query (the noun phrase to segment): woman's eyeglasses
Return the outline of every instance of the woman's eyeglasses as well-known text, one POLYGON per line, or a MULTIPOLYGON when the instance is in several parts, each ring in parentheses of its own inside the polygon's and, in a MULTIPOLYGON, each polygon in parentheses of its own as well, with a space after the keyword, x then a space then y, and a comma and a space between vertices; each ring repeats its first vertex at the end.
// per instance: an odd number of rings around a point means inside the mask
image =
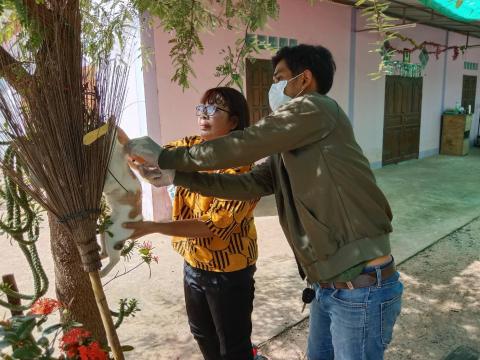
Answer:
POLYGON ((219 110, 223 111, 230 114, 230 111, 224 109, 219 107, 216 105, 211 104, 205 105, 201 104, 196 106, 196 114, 197 116, 201 116, 205 114, 208 116, 212 116, 219 110))

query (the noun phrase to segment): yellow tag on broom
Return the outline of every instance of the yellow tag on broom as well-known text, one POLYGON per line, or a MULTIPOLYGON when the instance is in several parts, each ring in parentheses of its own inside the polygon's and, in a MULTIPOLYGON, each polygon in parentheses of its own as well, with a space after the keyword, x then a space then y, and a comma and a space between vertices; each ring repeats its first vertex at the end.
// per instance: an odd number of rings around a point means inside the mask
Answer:
POLYGON ((85 145, 89 145, 91 144, 101 137, 107 133, 109 125, 110 124, 106 123, 100 127, 96 129, 91 131, 85 135, 84 134, 83 140, 83 144, 85 145))

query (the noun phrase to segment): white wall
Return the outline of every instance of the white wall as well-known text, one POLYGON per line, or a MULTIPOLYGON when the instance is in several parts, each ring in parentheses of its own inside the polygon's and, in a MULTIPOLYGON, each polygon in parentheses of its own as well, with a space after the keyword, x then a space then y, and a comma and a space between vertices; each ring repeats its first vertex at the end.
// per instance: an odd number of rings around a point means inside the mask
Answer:
MULTIPOLYGON (((471 49, 453 61, 453 50, 440 54, 439 60, 431 53, 423 80, 422 103, 422 113, 420 135, 420 158, 438 153, 440 139, 441 117, 443 111, 447 108, 454 107, 456 101, 461 101, 462 81, 463 74, 478 75, 478 71, 463 70, 464 61, 480 62, 480 49, 471 49)), ((374 49, 377 35, 369 32, 357 32, 356 40, 355 100, 353 125, 357 139, 373 167, 380 167, 382 158, 385 88, 385 78, 372 81, 368 74, 377 71, 379 55, 368 51, 374 49)), ((447 31, 417 24, 416 28, 402 30, 402 34, 412 38, 418 43, 428 41, 443 44, 447 44, 447 31)), ((478 114, 480 110, 480 78, 477 83, 476 112, 471 134, 471 139, 475 138, 478 122, 478 114)), ((449 45, 461 45, 466 43, 466 37, 455 33, 448 33, 449 45)), ((398 48, 412 46, 408 43, 393 40, 392 45, 398 48)), ((358 14, 357 21, 357 28, 361 29, 365 27, 363 18, 358 14)), ((412 63, 419 63, 418 57, 419 51, 412 53, 412 63)), ((480 43, 479 39, 472 39, 469 44, 480 43)), ((401 61, 401 55, 397 55, 396 59, 401 61)))
MULTIPOLYGON (((442 107, 443 87, 447 85, 444 81, 445 63, 445 58, 452 55, 449 51, 447 54, 440 54, 438 61, 433 53, 429 55, 429 61, 424 72, 422 98, 422 105, 419 154, 420 158, 437 154, 439 150, 442 107)), ((419 25, 415 28, 402 31, 403 34, 414 39, 418 43, 425 41, 434 42, 440 44, 446 44, 447 31, 425 26, 419 25)), ((417 51, 412 54, 412 63, 420 63, 418 57, 421 52, 417 51)), ((399 47, 407 44, 399 42, 394 42, 393 45, 399 47)), ((408 43, 407 47, 412 46, 408 43)))
MULTIPOLYGON (((355 68, 354 105, 353 117, 352 121, 356 138, 364 153, 370 162, 376 167, 381 164, 382 156, 383 134, 385 91, 385 77, 374 81, 368 74, 378 71, 379 55, 370 51, 375 49, 374 41, 377 41, 378 35, 365 31, 357 33, 355 38, 356 44, 355 60, 356 64, 355 68)), ((357 13, 357 30, 365 29, 365 22, 360 13, 357 13)))
MULTIPOLYGON (((124 109, 120 123, 120 127, 124 130, 130 138, 133 138, 147 135, 147 121, 146 110, 145 91, 143 77, 142 60, 139 53, 140 45, 140 31, 137 23, 137 30, 136 37, 133 42, 132 47, 133 51, 129 59, 130 71, 127 86, 127 91, 124 109)), ((150 184, 142 182, 142 191, 143 189, 142 204, 143 216, 147 219, 153 219, 153 213, 152 192, 150 184)))
MULTIPOLYGON (((463 75, 477 76, 477 85, 475 110, 470 138, 472 143, 477 134, 478 120, 480 113, 480 72, 477 70, 464 70, 464 61, 480 63, 480 48, 473 48, 467 50, 464 54, 459 56, 457 60, 453 60, 451 54, 447 60, 447 74, 446 79, 447 85, 445 93, 445 108, 454 108, 456 101, 461 102, 462 92, 463 75)), ((466 36, 450 32, 448 37, 449 39, 449 46, 456 45, 465 45, 467 40, 466 36)), ((480 39, 470 38, 469 41, 469 45, 480 45, 480 39)))

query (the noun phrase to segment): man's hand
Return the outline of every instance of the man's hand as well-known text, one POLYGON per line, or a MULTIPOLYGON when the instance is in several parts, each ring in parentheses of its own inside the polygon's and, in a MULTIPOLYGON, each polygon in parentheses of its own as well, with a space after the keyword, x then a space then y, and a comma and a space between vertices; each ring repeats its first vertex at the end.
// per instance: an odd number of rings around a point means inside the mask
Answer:
POLYGON ((146 136, 129 140, 126 146, 127 152, 131 160, 137 164, 135 165, 142 165, 148 167, 158 167, 158 160, 162 147, 151 139, 150 137, 146 136))
POLYGON ((151 184, 156 187, 162 187, 172 185, 175 177, 175 170, 171 169, 161 169, 157 166, 153 167, 148 167, 144 165, 135 165, 133 166, 145 180, 151 184))
POLYGON ((129 140, 126 146, 126 150, 129 158, 129 165, 135 170, 148 182, 154 186, 158 187, 167 186, 172 184, 175 176, 175 170, 163 170, 158 167, 158 160, 162 147, 154 142, 149 136, 129 140))

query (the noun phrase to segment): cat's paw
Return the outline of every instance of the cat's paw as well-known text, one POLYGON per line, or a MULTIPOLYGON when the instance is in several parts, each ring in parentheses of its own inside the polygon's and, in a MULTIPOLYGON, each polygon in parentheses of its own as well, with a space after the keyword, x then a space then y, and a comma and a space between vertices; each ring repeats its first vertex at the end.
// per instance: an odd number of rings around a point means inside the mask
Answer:
POLYGON ((175 170, 171 169, 161 169, 158 167, 149 167, 141 165, 137 167, 139 173, 145 180, 151 184, 156 187, 162 187, 172 185, 175 177, 175 170))

